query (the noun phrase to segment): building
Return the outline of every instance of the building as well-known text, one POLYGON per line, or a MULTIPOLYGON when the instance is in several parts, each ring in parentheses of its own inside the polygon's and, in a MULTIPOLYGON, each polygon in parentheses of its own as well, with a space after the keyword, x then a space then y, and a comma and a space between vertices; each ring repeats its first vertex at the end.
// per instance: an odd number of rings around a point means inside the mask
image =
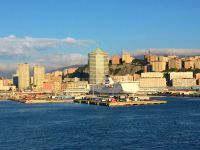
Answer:
POLYGON ((89 74, 89 83, 92 84, 100 84, 104 83, 105 75, 108 75, 109 71, 109 58, 107 53, 98 48, 97 49, 90 53, 88 54, 89 74))
POLYGON ((197 73, 195 76, 196 79, 200 79, 200 73, 197 73))
POLYGON ((141 73, 141 77, 144 78, 163 78, 164 74, 160 72, 147 72, 145 73, 141 73))
POLYGON ((76 78, 65 78, 64 77, 63 82, 76 82, 80 81, 80 78, 74 77, 76 78))
POLYGON ((78 68, 76 67, 71 67, 69 68, 68 68, 63 71, 63 75, 66 76, 66 75, 74 73, 78 68))
POLYGON ((17 86, 15 87, 18 88, 18 74, 14 74, 13 77, 13 82, 12 80, 13 84, 13 85, 17 86))
POLYGON ((158 56, 150 54, 146 54, 148 55, 144 55, 144 58, 147 62, 158 61, 158 56))
POLYGON ((16 90, 16 86, 6 85, 4 83, 4 79, 0 79, 0 91, 7 91, 12 90, 16 90))
POLYGON ((62 76, 63 74, 63 72, 61 71, 56 71, 51 73, 53 74, 51 75, 56 76, 62 76))
POLYGON ((34 65, 33 70, 34 75, 33 78, 33 83, 34 87, 38 90, 42 90, 43 82, 44 82, 45 70, 44 66, 36 65, 34 65))
POLYGON ((143 72, 151 72, 152 70, 152 65, 148 64, 144 66, 143 67, 143 72))
POLYGON ((112 65, 116 65, 120 64, 120 56, 118 55, 114 55, 116 56, 112 56, 111 59, 111 63, 112 65))
POLYGON ((161 88, 166 87, 166 79, 164 78, 140 78, 139 81, 139 87, 142 88, 161 88))
POLYGON ((193 60, 185 60, 184 63, 184 68, 187 69, 194 69, 194 67, 195 61, 193 60))
POLYGON ((161 72, 166 70, 166 64, 168 64, 164 61, 160 62, 162 61, 152 61, 154 62, 150 62, 150 63, 152 67, 152 71, 157 72, 161 72))
POLYGON ((83 89, 81 88, 86 89, 87 89, 88 85, 88 82, 86 81, 80 81, 76 82, 68 82, 64 83, 63 81, 62 86, 62 90, 65 91, 63 90, 76 89, 83 89))
POLYGON ((196 69, 200 69, 200 59, 199 58, 195 60, 194 63, 194 68, 196 69))
POLYGON ((122 58, 122 62, 127 63, 132 63, 133 59, 133 58, 130 53, 124 52, 123 51, 122 58))
POLYGON ((168 62, 168 59, 170 58, 163 56, 158 56, 158 61, 164 62, 168 62))
POLYGON ((174 59, 178 57, 175 55, 170 55, 168 56, 167 57, 169 62, 170 59, 174 59))
POLYGON ((54 90, 54 82, 43 82, 43 83, 42 87, 43 85, 42 90, 48 92, 53 92, 54 90))
POLYGON ((127 81, 133 81, 134 80, 133 75, 131 75, 127 74, 129 75, 119 76, 121 75, 115 76, 117 75, 113 76, 110 76, 114 82, 127 81))
POLYGON ((168 65, 169 69, 182 69, 182 60, 179 58, 174 58, 172 59, 171 59, 168 61, 168 65))
POLYGON ((30 71, 29 64, 25 63, 26 64, 19 64, 18 67, 18 83, 19 81, 18 87, 21 91, 22 90, 30 88, 30 71))
POLYGON ((181 78, 183 79, 174 78, 176 79, 172 79, 172 86, 175 87, 189 87, 196 86, 196 79, 190 78, 191 79, 187 78, 189 79, 181 78))
POLYGON ((192 79, 193 77, 193 72, 170 72, 169 75, 170 80, 177 79, 192 79))

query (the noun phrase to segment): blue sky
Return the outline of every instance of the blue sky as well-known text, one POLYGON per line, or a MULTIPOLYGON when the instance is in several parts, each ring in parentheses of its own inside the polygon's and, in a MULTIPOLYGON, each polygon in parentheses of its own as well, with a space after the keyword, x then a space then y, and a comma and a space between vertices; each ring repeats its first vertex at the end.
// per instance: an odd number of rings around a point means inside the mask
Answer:
MULTIPOLYGON (((23 56, 15 55, 13 56, 9 50, 9 46, 4 47, 0 44, 0 52, 5 52, 1 56, 1 65, 6 64, 18 63, 25 61, 36 63, 47 55, 49 60, 53 56, 58 55, 58 57, 70 55, 77 56, 79 53, 84 60, 88 52, 89 52, 96 47, 100 47, 105 50, 110 54, 120 53, 124 49, 133 52, 139 49, 156 48, 174 48, 195 49, 200 48, 200 8, 200 0, 0 0, 0 40, 10 37, 14 38, 16 40, 21 39, 22 42, 27 37, 34 38, 35 43, 39 41, 38 39, 54 39, 63 41, 65 39, 69 38, 73 39, 76 44, 56 44, 56 46, 50 47, 32 45, 32 47, 26 46, 21 53, 25 53, 23 56), (27 53, 25 51, 31 51, 31 53, 27 53), (40 54, 38 56, 38 50, 40 54)), ((66 65, 69 63, 62 64, 66 58, 62 57, 63 61, 57 66, 66 65)), ((56 64, 56 60, 52 63, 56 64)))

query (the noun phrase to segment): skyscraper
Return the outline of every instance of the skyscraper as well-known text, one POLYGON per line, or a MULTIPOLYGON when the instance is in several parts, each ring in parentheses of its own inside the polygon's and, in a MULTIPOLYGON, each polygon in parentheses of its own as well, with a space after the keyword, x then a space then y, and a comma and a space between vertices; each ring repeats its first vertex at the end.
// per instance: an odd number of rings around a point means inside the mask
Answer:
POLYGON ((26 64, 19 64, 18 67, 18 84, 19 82, 18 86, 20 90, 22 89, 26 89, 30 87, 30 75, 29 64, 25 63, 26 64))
POLYGON ((44 66, 36 65, 34 65, 33 70, 34 74, 33 79, 33 83, 37 90, 42 90, 43 82, 44 82, 45 70, 44 66))
POLYGON ((109 61, 108 54, 100 49, 98 48, 96 49, 90 53, 88 54, 89 74, 89 83, 92 84, 99 84, 104 83, 105 75, 108 75, 109 71, 109 61))

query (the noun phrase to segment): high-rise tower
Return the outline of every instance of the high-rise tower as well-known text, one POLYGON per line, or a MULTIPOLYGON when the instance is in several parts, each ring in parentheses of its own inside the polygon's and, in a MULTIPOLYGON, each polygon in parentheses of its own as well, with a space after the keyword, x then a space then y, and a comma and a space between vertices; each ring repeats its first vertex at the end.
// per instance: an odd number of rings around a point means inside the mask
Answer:
POLYGON ((96 49, 90 53, 88 55, 89 72, 89 83, 92 84, 100 84, 104 83, 105 75, 108 75, 109 71, 109 61, 108 54, 100 49, 98 48, 96 49))

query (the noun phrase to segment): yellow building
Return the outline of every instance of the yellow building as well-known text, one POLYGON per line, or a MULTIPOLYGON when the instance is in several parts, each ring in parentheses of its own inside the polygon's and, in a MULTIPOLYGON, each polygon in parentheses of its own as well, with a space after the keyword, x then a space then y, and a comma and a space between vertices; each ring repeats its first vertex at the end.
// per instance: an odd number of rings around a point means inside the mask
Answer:
POLYGON ((122 62, 127 63, 131 63, 133 61, 133 57, 129 54, 131 53, 124 52, 122 55, 122 62))
POLYGON ((34 65, 33 70, 34 75, 33 78, 33 83, 37 90, 42 90, 44 79, 45 74, 45 70, 44 66, 36 65, 34 65))
POLYGON ((97 49, 90 53, 88 54, 89 74, 89 83, 92 84, 100 84, 104 83, 105 77, 105 75, 108 75, 109 71, 109 58, 107 53, 98 48, 97 49))
POLYGON ((161 88, 166 87, 166 79, 164 78, 140 78, 139 81, 139 86, 142 88, 161 88))
POLYGON ((148 72, 144 73, 141 73, 141 77, 144 78, 163 78, 164 76, 164 74, 160 72, 148 72))
POLYGON ((200 59, 196 59, 194 63, 195 70, 196 69, 200 69, 200 59))
POLYGON ((56 71, 51 73, 53 74, 51 75, 56 76, 62 76, 63 74, 63 72, 61 71, 56 71))
POLYGON ((184 63, 184 68, 187 69, 194 69, 194 64, 195 64, 194 60, 185 60, 184 63))
POLYGON ((18 67, 18 82, 19 82, 18 86, 20 90, 26 89, 30 87, 30 69, 29 64, 25 63, 26 64, 19 64, 18 67))
POLYGON ((158 56, 158 60, 162 62, 168 62, 168 57, 162 56, 158 56))
POLYGON ((162 61, 163 62, 159 61, 153 61, 155 62, 150 62, 150 63, 152 66, 152 71, 157 72, 161 72, 166 70, 166 62, 162 61))
POLYGON ((170 72, 169 74, 170 80, 175 79, 189 79, 193 78, 193 72, 170 72))
POLYGON ((147 54, 143 56, 145 57, 144 58, 147 62, 158 61, 158 56, 157 55, 147 54))
POLYGON ((181 78, 183 79, 173 79, 172 82, 172 86, 175 87, 187 87, 196 86, 196 79, 191 78, 189 79, 185 79, 181 78))

